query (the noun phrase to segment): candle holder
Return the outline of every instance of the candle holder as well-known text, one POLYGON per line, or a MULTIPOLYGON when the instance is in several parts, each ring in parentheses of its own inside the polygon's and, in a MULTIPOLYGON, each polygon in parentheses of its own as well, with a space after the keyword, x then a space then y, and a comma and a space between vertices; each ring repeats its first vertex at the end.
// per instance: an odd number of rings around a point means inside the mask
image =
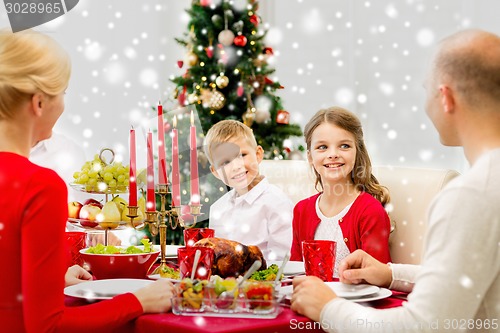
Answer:
POLYGON ((125 216, 129 217, 130 220, 128 225, 136 230, 142 230, 145 228, 146 224, 145 222, 136 225, 134 222, 134 218, 135 220, 138 216, 138 206, 127 206, 129 212, 130 213, 125 216))
POLYGON ((176 223, 177 223, 175 227, 172 226, 172 229, 175 229, 179 223, 181 227, 185 229, 193 228, 196 225, 198 217, 204 214, 201 211, 201 204, 190 204, 189 207, 189 213, 193 218, 193 223, 191 224, 186 224, 183 218, 182 217, 182 207, 178 206, 176 206, 172 208, 177 216, 178 217, 176 223))
MULTIPOLYGON (((175 206, 168 210, 166 209, 167 205, 167 196, 171 193, 169 190, 169 184, 158 184, 156 188, 156 193, 160 195, 160 211, 152 211, 146 212, 146 218, 145 222, 149 227, 150 232, 152 236, 160 235, 160 241, 161 259, 159 267, 158 266, 152 274, 158 274, 163 268, 167 266, 166 261, 166 250, 167 228, 166 220, 168 217, 168 222, 172 229, 176 229, 178 225, 180 225, 185 228, 186 226, 182 218, 181 210, 181 206, 175 206)), ((188 227, 192 227, 196 224, 197 216, 201 215, 200 211, 201 209, 201 205, 194 206, 190 205, 191 209, 191 215, 193 215, 193 224, 188 227)))

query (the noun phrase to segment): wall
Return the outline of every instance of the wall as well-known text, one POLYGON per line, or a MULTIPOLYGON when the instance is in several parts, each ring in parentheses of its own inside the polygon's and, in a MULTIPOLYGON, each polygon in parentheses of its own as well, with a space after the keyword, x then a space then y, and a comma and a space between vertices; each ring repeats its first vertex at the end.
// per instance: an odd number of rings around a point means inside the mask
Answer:
MULTIPOLYGON (((461 171, 467 167, 459 148, 442 148, 433 126, 425 116, 422 83, 426 59, 435 43, 444 36, 461 28, 478 27, 500 32, 494 13, 500 11, 500 2, 492 0, 391 1, 325 0, 261 0, 261 14, 270 27, 268 42, 276 52, 273 62, 277 76, 285 88, 281 93, 287 110, 291 112, 293 121, 304 125, 313 113, 324 106, 341 105, 357 113, 363 121, 366 139, 374 164, 386 164, 453 168, 461 171)), ((169 100, 173 86, 168 77, 181 73, 176 63, 184 57, 184 50, 172 39, 185 33, 188 18, 184 10, 192 3, 188 0, 176 1, 144 0, 138 1, 98 0, 80 0, 79 4, 65 16, 37 28, 57 39, 69 52, 73 61, 73 75, 66 96, 66 111, 55 128, 84 146, 88 159, 103 147, 112 147, 126 162, 128 129, 133 125, 138 128, 149 126, 148 119, 155 115, 150 106, 161 98, 167 108, 174 108, 173 101, 169 100)), ((9 26, 3 6, 0 6, 0 26, 9 26)))

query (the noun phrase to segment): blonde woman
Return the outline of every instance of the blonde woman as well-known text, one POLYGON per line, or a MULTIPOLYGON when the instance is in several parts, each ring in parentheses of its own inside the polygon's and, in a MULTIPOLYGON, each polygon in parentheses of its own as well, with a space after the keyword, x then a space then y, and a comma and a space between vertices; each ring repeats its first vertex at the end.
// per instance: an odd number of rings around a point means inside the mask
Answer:
POLYGON ((4 268, 0 285, 0 321, 3 332, 108 332, 120 328, 129 321, 146 312, 161 312, 169 310, 173 287, 170 282, 160 281, 138 291, 117 296, 111 300, 82 307, 65 307, 63 289, 66 284, 75 283, 92 277, 82 269, 74 266, 66 272, 64 245, 64 232, 67 219, 67 189, 65 183, 54 171, 35 165, 28 160, 31 147, 42 138, 49 137, 55 123, 64 110, 64 95, 70 76, 70 61, 66 53, 57 43, 47 36, 30 30, 14 34, 0 29, 0 234, 0 266, 4 268))

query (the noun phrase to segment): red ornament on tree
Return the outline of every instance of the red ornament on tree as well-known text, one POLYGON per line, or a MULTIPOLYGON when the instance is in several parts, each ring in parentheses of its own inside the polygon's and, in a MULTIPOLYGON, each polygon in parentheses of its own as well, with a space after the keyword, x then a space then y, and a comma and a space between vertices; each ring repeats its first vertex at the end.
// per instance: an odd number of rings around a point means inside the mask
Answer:
POLYGON ((211 0, 200 0, 200 5, 204 7, 212 5, 211 4, 211 0))
POLYGON ((213 54, 213 47, 211 46, 206 48, 205 49, 206 53, 209 58, 212 58, 213 54))
POLYGON ((267 85, 271 85, 275 83, 270 79, 267 77, 266 78, 265 76, 264 81, 267 85))
POLYGON ((178 101, 180 106, 184 106, 185 105, 186 97, 187 87, 185 86, 184 85, 182 93, 180 93, 178 97, 178 101))
POLYGON ((265 47, 263 51, 263 53, 265 53, 267 55, 273 55, 274 53, 273 54, 273 49, 270 47, 265 47))
POLYGON ((247 39, 246 37, 242 35, 239 35, 234 38, 234 45, 238 46, 243 47, 247 44, 247 39))
POLYGON ((177 61, 177 64, 179 68, 182 68, 184 63, 182 60, 178 60, 180 61, 177 61))
POLYGON ((276 119, 276 123, 281 124, 289 124, 290 116, 289 112, 284 110, 278 110, 276 119))
POLYGON ((258 26, 259 20, 258 16, 254 14, 255 15, 253 15, 249 17, 249 21, 256 27, 258 26))
POLYGON ((237 91, 238 98, 239 97, 241 97, 243 95, 244 91, 244 90, 243 86, 238 86, 237 91))

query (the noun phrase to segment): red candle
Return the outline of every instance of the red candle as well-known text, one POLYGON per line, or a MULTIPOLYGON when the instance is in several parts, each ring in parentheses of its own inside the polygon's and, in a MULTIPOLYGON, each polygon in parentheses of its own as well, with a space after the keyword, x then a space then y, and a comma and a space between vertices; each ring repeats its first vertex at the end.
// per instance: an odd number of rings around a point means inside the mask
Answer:
POLYGON ((147 192, 146 211, 156 211, 156 206, 154 182, 153 151, 152 137, 152 133, 150 130, 147 135, 147 192))
POLYGON ((137 206, 137 182, 136 178, 137 174, 136 167, 136 150, 135 135, 135 131, 132 127, 131 131, 130 129, 129 146, 130 163, 129 170, 129 206, 137 206))
POLYGON ((157 106, 158 116, 158 129, 157 133, 158 137, 158 159, 159 167, 158 165, 159 175, 159 184, 167 184, 168 182, 167 176, 166 153, 165 149, 164 130, 164 122, 162 105, 158 101, 158 108, 157 106))
POLYGON ((196 128, 194 124, 194 115, 192 110, 191 112, 191 116, 190 139, 190 157, 191 177, 190 181, 191 185, 191 205, 199 205, 200 203, 199 187, 198 166, 197 148, 196 135, 196 128))
POLYGON ((176 127, 177 125, 177 119, 174 115, 173 121, 172 138, 172 206, 181 206, 180 184, 179 165, 179 159, 178 136, 178 131, 176 127))

